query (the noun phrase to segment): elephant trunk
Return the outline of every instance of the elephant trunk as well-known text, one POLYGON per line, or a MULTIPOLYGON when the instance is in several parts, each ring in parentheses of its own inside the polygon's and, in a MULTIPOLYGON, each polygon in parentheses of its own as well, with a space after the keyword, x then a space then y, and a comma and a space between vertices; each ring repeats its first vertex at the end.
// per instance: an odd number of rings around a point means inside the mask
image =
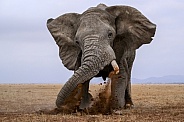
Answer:
POLYGON ((65 102, 65 101, 75 89, 77 86, 78 85, 85 82, 86 81, 90 80, 90 79, 98 74, 100 70, 101 70, 107 65, 111 63, 116 71, 117 73, 117 63, 114 63, 115 58, 115 54, 113 50, 110 46, 110 45, 105 46, 99 43, 98 39, 94 39, 88 38, 86 39, 85 39, 83 44, 84 44, 82 52, 83 54, 82 59, 82 63, 78 70, 76 70, 72 76, 66 83, 62 88, 59 93, 57 97, 56 104, 58 108, 62 106, 65 102))

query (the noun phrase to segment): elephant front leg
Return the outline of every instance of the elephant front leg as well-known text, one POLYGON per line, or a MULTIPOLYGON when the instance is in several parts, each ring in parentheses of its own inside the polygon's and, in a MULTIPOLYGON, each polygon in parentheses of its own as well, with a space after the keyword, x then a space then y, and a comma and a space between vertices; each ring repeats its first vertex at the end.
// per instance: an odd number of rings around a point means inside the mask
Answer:
POLYGON ((113 113, 120 114, 121 114, 121 110, 124 109, 125 103, 125 93, 127 85, 127 74, 124 67, 122 66, 124 65, 120 65, 120 70, 119 74, 115 75, 114 74, 111 78, 112 83, 111 81, 111 107, 113 111, 113 113))

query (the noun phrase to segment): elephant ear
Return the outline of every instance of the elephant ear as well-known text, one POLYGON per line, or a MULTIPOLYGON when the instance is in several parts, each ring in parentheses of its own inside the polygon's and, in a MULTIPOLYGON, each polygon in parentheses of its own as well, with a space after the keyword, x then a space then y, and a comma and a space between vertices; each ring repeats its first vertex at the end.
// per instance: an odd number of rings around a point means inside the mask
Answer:
POLYGON ((80 15, 75 13, 67 13, 69 14, 65 14, 55 19, 50 19, 47 21, 47 25, 48 29, 56 42, 56 43, 59 47, 59 55, 65 67, 66 67, 70 70, 74 70, 76 65, 78 56, 81 50, 80 51, 79 45, 78 47, 74 41, 75 35, 78 25, 77 25, 79 18, 80 15))
POLYGON ((151 22, 140 12, 136 9, 129 6, 110 6, 112 7, 107 7, 106 10, 108 12, 116 18, 115 23, 117 36, 120 38, 124 39, 125 42, 130 48, 137 49, 143 44, 148 44, 152 41, 152 37, 154 36, 156 29, 156 25, 151 22))

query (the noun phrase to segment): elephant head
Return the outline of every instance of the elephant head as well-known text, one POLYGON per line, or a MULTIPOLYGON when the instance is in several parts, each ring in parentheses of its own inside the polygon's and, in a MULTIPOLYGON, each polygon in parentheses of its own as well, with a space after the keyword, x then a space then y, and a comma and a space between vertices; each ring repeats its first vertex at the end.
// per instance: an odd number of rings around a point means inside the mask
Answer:
POLYGON ((118 74, 118 67, 115 61, 117 60, 115 52, 113 48, 115 38, 124 38, 124 36, 128 35, 128 39, 123 46, 132 50, 139 48, 142 44, 146 44, 150 43, 155 32, 156 25, 152 23, 144 16, 140 12, 134 8, 126 6, 114 6, 108 7, 103 4, 101 4, 96 7, 90 8, 81 14, 73 13, 68 13, 61 16, 55 19, 49 19, 47 22, 47 26, 56 43, 59 47, 59 55, 61 59, 64 66, 70 70, 74 70, 74 73, 71 77, 62 88, 58 95, 56 102, 57 107, 60 107, 64 101, 72 92, 78 85, 87 81, 88 81, 95 76, 107 66, 112 63, 114 69, 118 74))

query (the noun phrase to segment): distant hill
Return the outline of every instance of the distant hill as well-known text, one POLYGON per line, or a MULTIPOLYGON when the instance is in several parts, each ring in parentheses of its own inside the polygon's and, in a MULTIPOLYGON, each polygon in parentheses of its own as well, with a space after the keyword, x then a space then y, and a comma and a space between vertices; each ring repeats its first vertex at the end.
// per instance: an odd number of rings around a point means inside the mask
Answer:
MULTIPOLYGON (((142 79, 132 78, 131 82, 133 83, 131 84, 184 84, 184 75, 166 75, 168 76, 158 77, 152 77, 144 79, 142 79)), ((89 83, 97 84, 102 83, 104 82, 102 78, 95 78, 89 83)))
POLYGON ((152 77, 144 79, 140 79, 132 78, 132 83, 135 84, 184 84, 184 75, 166 75, 168 76, 158 77, 152 77))

